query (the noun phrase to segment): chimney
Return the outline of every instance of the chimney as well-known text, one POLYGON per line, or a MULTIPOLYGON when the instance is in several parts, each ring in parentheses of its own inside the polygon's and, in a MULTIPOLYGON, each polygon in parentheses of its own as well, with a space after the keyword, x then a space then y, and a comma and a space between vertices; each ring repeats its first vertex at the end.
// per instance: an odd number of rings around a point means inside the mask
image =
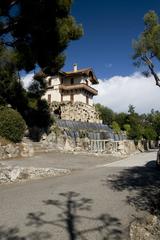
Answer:
POLYGON ((74 72, 76 72, 78 68, 77 64, 74 64, 73 67, 74 72))

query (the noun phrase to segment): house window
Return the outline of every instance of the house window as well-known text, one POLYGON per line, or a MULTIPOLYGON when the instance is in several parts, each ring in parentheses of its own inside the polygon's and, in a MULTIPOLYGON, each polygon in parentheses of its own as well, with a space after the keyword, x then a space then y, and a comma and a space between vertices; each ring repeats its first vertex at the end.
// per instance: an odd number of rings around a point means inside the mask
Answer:
POLYGON ((63 102, 63 94, 61 94, 61 102, 63 102))
POLYGON ((71 103, 75 102, 74 101, 74 95, 75 94, 71 93, 70 98, 71 103))
POLYGON ((51 77, 48 82, 48 86, 51 86, 52 82, 52 81, 51 77))
POLYGON ((75 84, 74 83, 74 79, 72 77, 71 79, 71 85, 75 84))
POLYGON ((89 98, 90 97, 86 96, 86 103, 88 106, 89 102, 89 98))
POLYGON ((48 94, 48 102, 50 105, 51 101, 51 94, 48 94))

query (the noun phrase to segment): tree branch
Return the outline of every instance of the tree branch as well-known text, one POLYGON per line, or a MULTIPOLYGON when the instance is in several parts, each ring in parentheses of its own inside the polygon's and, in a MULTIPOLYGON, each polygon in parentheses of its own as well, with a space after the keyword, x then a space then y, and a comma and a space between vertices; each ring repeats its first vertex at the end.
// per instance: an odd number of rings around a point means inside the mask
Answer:
POLYGON ((156 82, 156 84, 159 88, 160 86, 160 79, 157 74, 154 70, 154 66, 152 62, 147 56, 144 56, 140 58, 146 63, 148 67, 156 82))

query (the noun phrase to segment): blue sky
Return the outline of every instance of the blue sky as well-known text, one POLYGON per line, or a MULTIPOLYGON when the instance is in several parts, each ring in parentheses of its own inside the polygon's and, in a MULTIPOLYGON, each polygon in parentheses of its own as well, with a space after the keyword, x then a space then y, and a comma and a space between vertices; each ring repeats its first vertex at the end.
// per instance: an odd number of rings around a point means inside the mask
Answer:
POLYGON ((98 78, 104 79, 117 75, 126 76, 138 70, 133 66, 131 57, 133 52, 132 49, 132 39, 134 39, 144 30, 143 19, 144 14, 150 10, 155 10, 159 15, 160 11, 160 4, 159 0, 114 0, 110 1, 104 0, 95 1, 87 0, 75 0, 72 9, 72 15, 76 17, 77 22, 82 23, 85 34, 80 40, 71 42, 66 52, 67 56, 66 62, 64 70, 71 70, 73 63, 77 63, 79 67, 78 68, 92 66, 98 78))

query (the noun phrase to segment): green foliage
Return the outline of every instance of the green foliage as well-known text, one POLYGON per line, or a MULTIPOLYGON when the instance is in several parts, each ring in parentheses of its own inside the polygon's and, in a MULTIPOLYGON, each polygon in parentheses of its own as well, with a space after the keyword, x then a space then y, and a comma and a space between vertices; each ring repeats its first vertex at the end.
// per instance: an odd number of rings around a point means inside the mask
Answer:
POLYGON ((131 105, 129 105, 129 108, 128 113, 129 111, 127 122, 130 126, 130 130, 128 132, 128 137, 131 139, 138 140, 142 139, 143 135, 143 127, 142 120, 141 116, 137 113, 135 111, 135 107, 134 107, 131 105))
POLYGON ((129 139, 140 140, 144 138, 148 140, 157 140, 160 135, 160 112, 158 111, 151 110, 151 113, 147 114, 141 114, 136 113, 135 108, 133 105, 129 105, 129 108, 128 113, 120 112, 122 113, 114 113, 110 108, 109 110, 111 111, 105 111, 106 109, 108 110, 108 108, 103 106, 104 105, 97 104, 96 106, 100 112, 104 114, 104 119, 106 119, 106 123, 110 122, 110 126, 111 126, 115 133, 119 134, 121 131, 125 131, 129 139))
POLYGON ((0 105, 10 104, 13 108, 18 109, 19 112, 22 112, 25 107, 26 107, 27 103, 27 94, 18 78, 18 74, 16 70, 16 56, 13 50, 9 48, 5 48, 5 47, 0 45, 0 94, 0 105))
POLYGON ((119 124, 115 121, 113 121, 112 124, 112 128, 116 134, 119 134, 121 130, 119 124))
POLYGON ((76 23, 75 19, 71 16, 70 11, 71 13, 72 0, 47 0, 43 1, 39 0, 35 1, 31 0, 18 0, 16 1, 12 0, 8 1, 4 0, 0 0, 0 11, 1 15, 0 22, 0 34, 1 40, 4 44, 12 46, 16 50, 17 54, 17 65, 18 69, 25 69, 28 71, 34 68, 36 63, 42 68, 45 73, 56 73, 63 66, 65 58, 63 52, 68 45, 70 41, 78 39, 83 35, 83 31, 82 26, 76 23), (15 6, 17 9, 17 14, 12 14, 14 13, 13 9, 15 6), (9 35, 7 34, 11 34, 11 38, 3 37, 9 35))
POLYGON ((95 105, 96 109, 99 113, 100 114, 100 118, 101 118, 104 124, 108 124, 110 127, 114 119, 115 115, 115 113, 109 108, 102 105, 98 103, 98 104, 95 105))
POLYGON ((150 114, 147 115, 146 120, 154 129, 156 131, 157 137, 157 139, 160 135, 160 112, 158 111, 156 111, 152 110, 150 114))
POLYGON ((135 125, 132 125, 128 133, 129 140, 130 139, 137 140, 141 140, 143 137, 143 127, 139 124, 135 125))
POLYGON ((119 125, 122 130, 125 130, 124 127, 125 124, 127 123, 128 115, 127 113, 121 112, 122 113, 115 114, 115 120, 119 125))
POLYGON ((36 126, 36 127, 45 129, 47 131, 49 127, 50 127, 53 122, 53 120, 51 116, 49 107, 47 102, 44 100, 38 99, 40 100, 33 99, 31 100, 30 98, 30 105, 32 105, 32 107, 28 109, 26 117, 26 121, 27 125, 31 128, 36 126))
POLYGON ((4 107, 0 107, 0 136, 10 140, 14 142, 20 142, 22 139, 24 135, 24 132, 26 127, 25 122, 21 116, 18 112, 10 108, 4 107))
POLYGON ((148 126, 144 128, 143 137, 148 140, 156 140, 157 136, 157 134, 155 130, 152 126, 148 126))
POLYGON ((125 124, 124 123, 123 128, 126 132, 127 134, 128 135, 131 129, 131 128, 130 124, 125 124))

